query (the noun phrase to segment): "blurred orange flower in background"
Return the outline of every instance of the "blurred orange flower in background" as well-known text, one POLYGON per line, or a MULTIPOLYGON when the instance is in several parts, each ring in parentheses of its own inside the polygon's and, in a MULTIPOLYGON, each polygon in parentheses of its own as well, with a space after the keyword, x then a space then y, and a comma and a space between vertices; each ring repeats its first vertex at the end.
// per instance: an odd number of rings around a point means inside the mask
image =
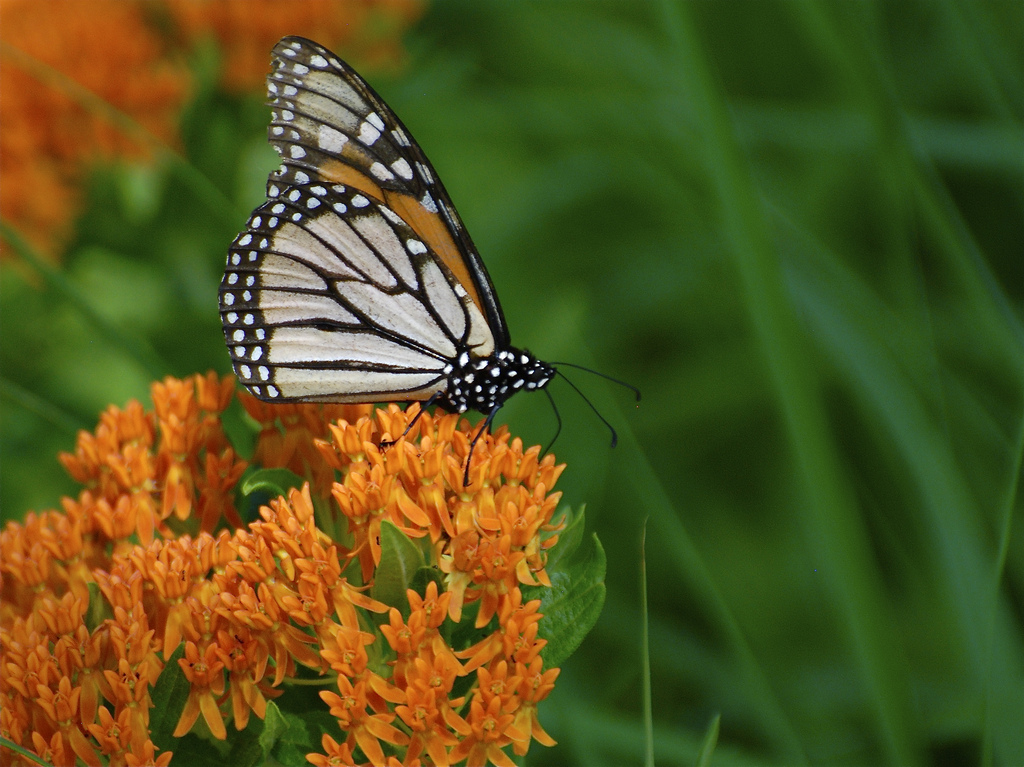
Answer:
POLYGON ((224 86, 234 91, 261 88, 273 44, 286 33, 310 36, 373 63, 401 60, 400 35, 419 16, 423 4, 418 0, 376 0, 283 2, 276 0, 97 0, 70 3, 66 0, 0 0, 0 176, 0 218, 14 227, 40 252, 54 260, 69 238, 80 201, 82 180, 93 162, 117 159, 139 160, 150 156, 155 145, 178 147, 178 116, 189 94, 192 76, 185 62, 191 46, 207 37, 220 44, 224 86))
POLYGON ((401 34, 421 16, 424 3, 420 0, 349 0, 341 4, 335 0, 304 0, 300 2, 284 2, 280 0, 164 0, 178 31, 190 44, 212 35, 219 44, 224 60, 222 81, 225 87, 234 91, 262 88, 268 69, 269 51, 282 36, 290 34, 308 37, 371 66, 388 66, 402 61, 401 34))
POLYGON ((0 4, 0 125, 0 173, 5 181, 0 188, 0 217, 20 230, 36 248, 51 256, 67 239, 78 205, 82 176, 91 161, 116 157, 137 158, 145 155, 145 147, 78 100, 64 77, 128 116, 163 142, 176 143, 176 117, 188 92, 188 73, 182 63, 172 60, 158 35, 146 23, 142 3, 102 0, 85 3, 56 0, 3 0, 0 4))

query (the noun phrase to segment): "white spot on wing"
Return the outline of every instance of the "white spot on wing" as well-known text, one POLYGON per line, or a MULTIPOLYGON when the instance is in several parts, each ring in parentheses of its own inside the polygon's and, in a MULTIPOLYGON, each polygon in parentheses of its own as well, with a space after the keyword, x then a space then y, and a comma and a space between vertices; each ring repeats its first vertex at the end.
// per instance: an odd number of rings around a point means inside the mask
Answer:
POLYGON ((438 211, 437 205, 429 192, 425 192, 423 197, 421 198, 420 203, 429 213, 436 214, 438 211))
POLYGON ((385 181, 394 179, 394 174, 389 171, 381 162, 374 162, 370 168, 371 173, 380 180, 385 181))
POLYGON ((363 121, 360 126, 360 131, 357 138, 360 142, 367 146, 371 146, 377 141, 381 134, 379 129, 371 125, 369 121, 363 121))
POLYGON ((344 145, 348 140, 347 136, 329 125, 321 124, 318 131, 318 146, 328 152, 337 154, 341 152, 344 145))
POLYGON ((391 167, 397 175, 404 179, 409 180, 413 179, 413 172, 411 167, 405 158, 400 158, 392 163, 391 167))

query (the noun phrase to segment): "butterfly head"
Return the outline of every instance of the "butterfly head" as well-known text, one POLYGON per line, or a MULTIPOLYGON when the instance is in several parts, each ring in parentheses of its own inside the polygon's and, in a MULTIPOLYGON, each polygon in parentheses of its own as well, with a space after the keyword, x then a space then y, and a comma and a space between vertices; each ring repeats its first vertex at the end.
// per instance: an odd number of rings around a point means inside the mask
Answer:
POLYGON ((440 404, 455 412, 463 412, 470 409, 485 413, 489 413, 518 391, 538 390, 544 388, 557 373, 554 367, 538 359, 527 351, 509 347, 488 357, 474 357, 467 351, 462 351, 450 367, 448 374, 447 401, 440 404))

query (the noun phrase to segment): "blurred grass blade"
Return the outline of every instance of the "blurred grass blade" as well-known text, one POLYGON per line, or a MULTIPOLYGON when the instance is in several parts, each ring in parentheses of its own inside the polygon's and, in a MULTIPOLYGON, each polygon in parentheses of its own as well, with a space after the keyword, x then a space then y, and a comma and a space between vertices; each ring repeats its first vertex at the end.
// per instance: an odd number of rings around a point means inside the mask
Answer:
POLYGON ((46 767, 53 767, 52 763, 48 762, 34 753, 18 745, 6 737, 0 736, 0 745, 13 751, 32 763, 46 767))
POLYGON ((810 538, 819 542, 821 568, 846 634, 845 640, 857 661, 859 678, 871 703, 872 723, 888 764, 913 766, 921 761, 920 737, 907 695, 908 683, 897 660, 901 655, 879 577, 874 565, 868 537, 828 426, 817 376, 810 365, 805 341, 786 295, 777 254, 773 249, 760 195, 736 138, 730 115, 686 3, 664 3, 666 24, 679 55, 678 71, 687 73, 687 93, 702 125, 708 172, 716 194, 726 241, 739 271, 747 310, 771 378, 807 500, 802 518, 810 538))
POLYGON ((704 739, 698 759, 696 763, 696 767, 711 767, 711 763, 714 752, 717 745, 720 729, 721 713, 714 717, 709 726, 704 739))
POLYGON ((80 430, 88 429, 90 425, 39 396, 4 377, 0 376, 0 397, 6 398, 20 406, 25 410, 34 414, 47 423, 72 437, 76 436, 80 430))
POLYGON ((103 317, 93 306, 91 302, 65 274, 52 266, 35 251, 13 226, 4 221, 0 221, 0 236, 8 242, 16 253, 42 278, 49 288, 59 293, 80 312, 85 319, 113 346, 122 350, 142 367, 155 379, 161 378, 170 367, 143 339, 126 334, 103 317))
POLYGON ((994 718, 993 714, 999 710, 1000 703, 993 677, 996 672, 995 663, 997 652, 996 640, 999 608, 1012 536, 1013 518, 1018 496, 1021 471, 1024 464, 1024 418, 1022 418, 1017 435, 1012 477, 1002 509, 1003 521, 1000 531, 998 553, 994 569, 991 598, 992 607, 987 628, 987 663, 984 674, 986 712, 983 720, 982 749, 980 760, 981 767, 990 767, 994 762, 995 733, 993 724, 994 718))
POLYGON ((678 570, 680 583, 696 591, 696 598, 707 618, 724 636, 727 650, 736 657, 741 685, 761 719, 760 726, 765 737, 771 741, 785 763, 792 765, 807 764, 807 759, 799 735, 774 690, 765 672, 746 639, 734 614, 689 534, 682 524, 662 484, 636 440, 632 430, 627 427, 620 431, 620 444, 626 459, 623 472, 631 480, 630 491, 639 508, 649 509, 659 547, 673 553, 671 561, 678 570))
MULTIPOLYGON (((970 678, 991 679, 993 703, 986 714, 999 720, 991 723, 1000 761, 1016 765, 1024 753, 1024 741, 1013 712, 1024 710, 1024 636, 1010 606, 990 581, 999 559, 991 554, 985 524, 986 518, 948 436, 948 426, 931 417, 932 404, 920 395, 918 383, 907 366, 914 366, 914 356, 905 352, 914 337, 864 284, 834 258, 797 259, 792 278, 800 306, 822 347, 834 360, 864 411, 874 414, 889 443, 897 449, 918 494, 935 565, 928 567, 932 597, 944 618, 949 644, 957 649, 970 678)), ((1014 468, 1020 467, 1018 434, 1014 468)))
POLYGON ((642 699, 645 736, 645 767, 654 767, 655 762, 654 753, 652 693, 650 654, 647 576, 646 551, 646 537, 647 521, 645 520, 642 527, 640 553, 641 626, 642 699))

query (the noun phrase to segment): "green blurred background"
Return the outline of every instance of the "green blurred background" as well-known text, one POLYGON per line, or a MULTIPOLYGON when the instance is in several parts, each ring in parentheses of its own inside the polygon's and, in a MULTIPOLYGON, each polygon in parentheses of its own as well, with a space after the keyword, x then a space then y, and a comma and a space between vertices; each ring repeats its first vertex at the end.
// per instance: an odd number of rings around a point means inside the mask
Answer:
MULTIPOLYGON (((559 746, 531 748, 527 764, 636 765, 644 759, 640 565, 646 560, 656 763, 693 765, 709 722, 721 713, 718 765, 1024 765, 1024 543, 1018 487, 1024 427, 1024 3, 1006 2, 435 2, 404 40, 409 59, 399 72, 364 71, 432 158, 488 265, 517 342, 544 358, 584 364, 638 385, 644 402, 594 376, 568 371, 621 433, 620 448, 610 451, 608 433, 563 381, 551 386, 566 424, 553 450, 569 465, 559 485, 566 503, 585 507, 608 555, 607 602, 600 623, 565 668, 540 717, 559 746)), ((54 278, 13 256, 0 266, 0 511, 9 520, 78 492, 55 459, 107 404, 147 398, 151 380, 229 367, 215 299, 227 245, 259 200, 274 156, 264 142, 268 112, 259 93, 231 98, 218 89, 215 50, 194 59, 198 87, 181 118, 185 158, 231 202, 215 206, 174 163, 111 166, 94 172, 76 234, 54 278)), ((549 441, 556 424, 544 396, 514 397, 500 416, 530 444, 549 441)))

